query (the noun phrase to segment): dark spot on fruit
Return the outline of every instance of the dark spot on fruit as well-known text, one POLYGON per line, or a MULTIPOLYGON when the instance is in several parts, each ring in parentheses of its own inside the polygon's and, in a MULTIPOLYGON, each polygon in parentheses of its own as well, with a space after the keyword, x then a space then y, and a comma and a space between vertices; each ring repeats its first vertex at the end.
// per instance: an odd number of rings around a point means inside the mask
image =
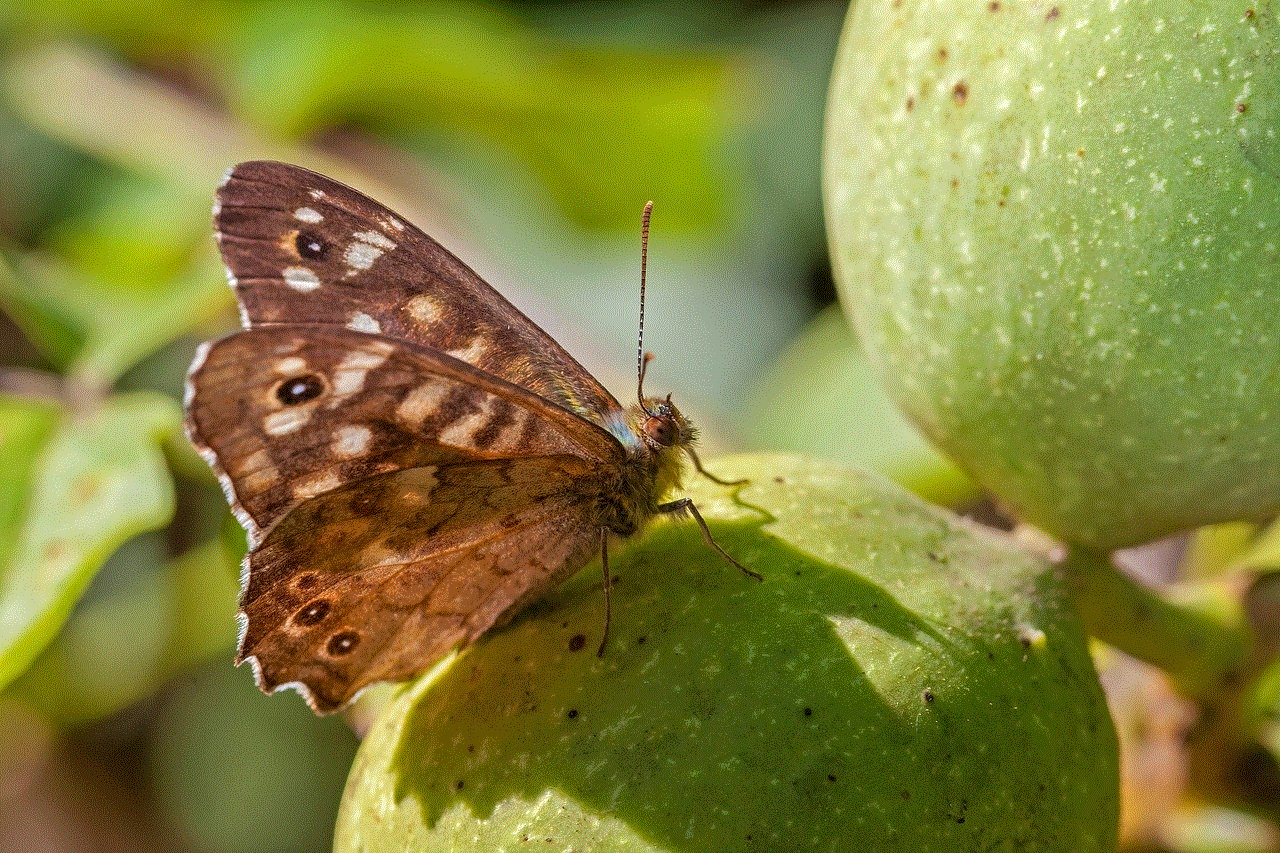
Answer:
POLYGON ((813 710, 809 707, 805 707, 803 710, 803 714, 807 717, 812 716, 813 710))
POLYGON ((937 51, 937 57, 940 62, 945 61, 949 55, 948 51, 945 47, 941 48, 937 51))
POLYGON ((923 694, 923 698, 926 703, 933 703, 935 700, 935 694, 930 690, 925 690, 923 694))
POLYGON ((567 718, 571 720, 577 718, 578 714, 578 709, 569 709, 567 713, 567 718))
POLYGON ((905 108, 908 112, 914 109, 914 97, 908 97, 905 103, 905 108))
POLYGON ((1247 105, 1244 103, 1240 103, 1236 105, 1236 111, 1241 114, 1245 113, 1247 110, 1247 105))
POLYGON ((343 656, 351 653, 358 646, 360 639, 358 632, 348 630, 332 635, 326 645, 326 649, 330 656, 343 656))
POLYGON ((464 789, 464 780, 460 779, 455 782, 455 790, 460 791, 464 789))
POLYGON ((958 105, 962 106, 966 103, 969 93, 968 85, 965 82, 961 81, 956 83, 952 90, 952 99, 958 105))
POLYGON ((303 376, 286 379, 277 386, 275 393, 276 398, 284 405, 298 405, 315 399, 324 392, 324 382, 318 375, 309 374, 303 376))
POLYGON ((1000 11, 1001 5, 997 0, 991 0, 988 6, 989 11, 994 13, 1000 11))
POLYGON ((1061 11, 1059 7, 1055 6, 1048 10, 1045 16, 1045 21, 1050 21, 1060 17, 1061 11))
POLYGON ((827 777, 828 781, 833 782, 837 781, 837 777, 833 774, 828 774, 827 777))
POLYGON ((322 622, 329 613, 331 609, 330 603, 324 599, 317 599, 296 612, 293 618, 294 623, 305 626, 313 626, 322 622))
POLYGON ((582 649, 585 645, 586 637, 582 634, 576 634, 568 641, 568 649, 572 652, 576 652, 582 649))
POLYGON ((295 240, 295 247, 300 257, 313 260, 323 259, 328 250, 328 244, 321 236, 305 231, 298 231, 295 240))

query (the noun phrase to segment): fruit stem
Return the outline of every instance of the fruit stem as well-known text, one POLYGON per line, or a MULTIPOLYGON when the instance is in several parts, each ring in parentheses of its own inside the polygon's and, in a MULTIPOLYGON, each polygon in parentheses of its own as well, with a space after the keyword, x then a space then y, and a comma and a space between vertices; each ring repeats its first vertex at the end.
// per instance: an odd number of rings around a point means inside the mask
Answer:
POLYGON ((1240 621, 1232 625, 1211 613, 1172 602, 1118 570, 1107 555, 1074 547, 1062 564, 1074 607, 1090 635, 1164 671, 1180 693, 1194 700, 1211 701, 1239 688, 1251 645, 1246 627, 1240 621))

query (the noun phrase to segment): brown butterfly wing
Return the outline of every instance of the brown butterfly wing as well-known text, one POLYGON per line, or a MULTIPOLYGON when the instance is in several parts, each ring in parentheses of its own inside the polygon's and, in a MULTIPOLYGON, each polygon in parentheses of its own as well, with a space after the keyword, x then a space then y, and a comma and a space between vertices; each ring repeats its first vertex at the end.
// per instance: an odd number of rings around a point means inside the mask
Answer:
POLYGON ((187 406, 189 434, 214 467, 251 538, 241 607, 245 622, 239 657, 254 660, 262 689, 298 683, 316 710, 334 710, 368 682, 418 673, 456 644, 471 641, 504 616, 584 564, 599 545, 601 504, 620 486, 623 452, 619 442, 601 428, 502 380, 430 349, 338 327, 285 325, 252 329, 212 343, 190 371, 187 406))
POLYGON ((421 672, 453 648, 470 642, 584 565, 599 550, 600 524, 591 490, 595 471, 584 461, 565 456, 468 461, 411 469, 365 479, 308 501, 286 516, 249 558, 250 579, 242 600, 245 625, 239 656, 254 661, 259 687, 269 692, 283 685, 298 686, 314 710, 330 713, 348 702, 362 687, 379 680, 400 680, 421 672))
POLYGON ((624 458, 621 444, 604 430, 524 390, 442 354, 415 345, 335 327, 284 324, 254 329, 212 343, 193 366, 188 381, 188 433, 219 476, 228 498, 255 545, 283 515, 303 501, 344 484, 398 469, 476 459, 534 456, 577 456, 605 470, 616 470, 624 458))
POLYGON ((412 342, 446 353, 600 424, 620 407, 616 400, 562 347, 436 241, 382 205, 350 187, 298 166, 257 160, 234 166, 218 190, 214 216, 219 246, 241 306, 246 328, 285 323, 336 325, 412 342))

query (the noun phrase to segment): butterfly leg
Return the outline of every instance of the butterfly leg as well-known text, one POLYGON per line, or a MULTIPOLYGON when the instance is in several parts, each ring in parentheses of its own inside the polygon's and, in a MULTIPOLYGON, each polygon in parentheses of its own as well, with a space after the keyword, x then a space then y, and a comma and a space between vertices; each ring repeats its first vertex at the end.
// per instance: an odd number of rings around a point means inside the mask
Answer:
POLYGON ((730 481, 723 480, 710 473, 703 467, 700 459, 691 446, 687 445, 683 448, 690 457, 696 470, 701 474, 719 485, 730 486, 742 485, 748 483, 749 479, 742 479, 730 481))
POLYGON ((690 498, 682 498, 664 504, 660 504, 657 508, 659 512, 676 516, 689 515, 696 521, 702 532, 705 541, 723 557, 743 573, 759 581, 764 580, 761 575, 745 567, 725 551, 713 538, 705 521, 690 498))
POLYGON ((601 528, 601 559, 603 575, 603 581, 602 585, 605 604, 605 615, 602 636, 596 656, 603 659, 610 631, 611 619, 611 574, 608 562, 608 550, 607 546, 609 533, 609 528, 601 528))

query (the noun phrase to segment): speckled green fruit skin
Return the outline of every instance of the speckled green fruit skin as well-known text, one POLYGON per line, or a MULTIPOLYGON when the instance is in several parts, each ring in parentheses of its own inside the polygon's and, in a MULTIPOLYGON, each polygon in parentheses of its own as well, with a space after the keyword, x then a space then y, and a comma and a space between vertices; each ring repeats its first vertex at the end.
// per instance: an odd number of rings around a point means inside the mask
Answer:
POLYGON ((1025 518, 1069 541, 1108 550, 1213 521, 1268 518, 1280 511, 1280 32, 1274 0, 1076 0, 1016 3, 1009 0, 860 0, 850 9, 834 70, 825 143, 824 190, 833 263, 844 304, 891 395, 941 448, 1025 518))
POLYGON ((723 547, 765 576, 762 583, 746 578, 705 546, 692 523, 662 523, 614 558, 613 631, 603 659, 595 655, 603 615, 597 567, 589 567, 544 605, 467 651, 436 680, 425 679, 389 704, 361 747, 344 796, 335 840, 336 853, 398 851, 849 851, 1110 851, 1114 847, 1118 792, 1115 736, 1080 628, 1062 602, 1063 590, 1054 570, 997 535, 972 529, 876 476, 791 457, 741 457, 712 463, 719 475, 752 478, 735 505, 720 486, 700 485, 690 490, 723 547))

